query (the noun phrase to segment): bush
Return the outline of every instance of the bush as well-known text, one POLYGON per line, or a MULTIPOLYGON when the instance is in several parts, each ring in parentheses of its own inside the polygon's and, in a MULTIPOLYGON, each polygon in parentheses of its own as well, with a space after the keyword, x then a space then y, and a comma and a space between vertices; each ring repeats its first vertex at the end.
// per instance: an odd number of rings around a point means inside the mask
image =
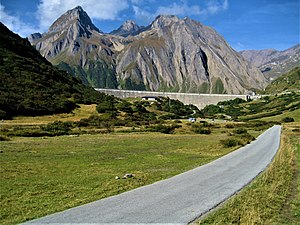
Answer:
POLYGON ((230 139, 220 140, 220 142, 223 146, 227 148, 228 147, 232 147, 237 146, 241 144, 240 141, 240 140, 233 138, 228 138, 230 139))
POLYGON ((287 123, 288 122, 294 122, 294 118, 290 117, 286 117, 282 119, 282 121, 287 123))
POLYGON ((237 128, 239 129, 235 129, 233 132, 237 134, 243 134, 247 133, 247 129, 243 128, 237 128))
POLYGON ((255 136, 254 138, 251 134, 247 133, 245 133, 239 136, 240 137, 242 142, 241 141, 242 145, 250 144, 249 143, 254 140, 255 140, 255 136))
POLYGON ((211 134, 211 130, 209 129, 204 129, 200 127, 196 128, 194 128, 193 131, 194 133, 199 134, 211 134))
POLYGON ((0 141, 9 141, 10 139, 6 136, 0 135, 0 141))
POLYGON ((134 112, 133 111, 131 107, 131 104, 130 103, 126 101, 123 101, 121 102, 116 106, 118 110, 125 112, 130 114, 134 112))
POLYGON ((97 105, 96 109, 98 113, 115 112, 118 110, 115 107, 114 102, 114 98, 111 96, 107 96, 97 105))
POLYGON ((47 124, 48 125, 42 125, 41 128, 42 131, 45 131, 51 134, 56 135, 64 135, 68 134, 71 130, 72 124, 71 122, 67 122, 55 121, 55 122, 47 124))
POLYGON ((180 128, 182 126, 174 124, 172 125, 168 125, 158 124, 158 125, 150 127, 148 130, 154 132, 158 132, 167 134, 171 134, 174 133, 174 132, 176 128, 180 128))
POLYGON ((170 114, 167 114, 159 116, 159 119, 164 120, 179 119, 177 118, 181 117, 174 114, 168 113, 170 114))
POLYGON ((232 124, 226 124, 225 127, 230 129, 235 127, 234 126, 233 124, 232 124))

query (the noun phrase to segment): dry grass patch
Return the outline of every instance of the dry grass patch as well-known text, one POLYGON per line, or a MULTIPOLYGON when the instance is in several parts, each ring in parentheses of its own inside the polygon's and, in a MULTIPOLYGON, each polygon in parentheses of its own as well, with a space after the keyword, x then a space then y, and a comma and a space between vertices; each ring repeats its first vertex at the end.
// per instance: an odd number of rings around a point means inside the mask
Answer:
POLYGON ((87 118, 91 115, 96 113, 96 104, 87 105, 79 104, 80 108, 78 108, 74 110, 70 113, 66 113, 51 115, 43 116, 29 117, 19 116, 12 119, 14 120, 6 120, 2 122, 0 120, 0 125, 4 126, 7 125, 11 126, 14 125, 38 125, 50 123, 54 121, 64 121, 62 122, 69 121, 78 121, 83 118, 87 118))

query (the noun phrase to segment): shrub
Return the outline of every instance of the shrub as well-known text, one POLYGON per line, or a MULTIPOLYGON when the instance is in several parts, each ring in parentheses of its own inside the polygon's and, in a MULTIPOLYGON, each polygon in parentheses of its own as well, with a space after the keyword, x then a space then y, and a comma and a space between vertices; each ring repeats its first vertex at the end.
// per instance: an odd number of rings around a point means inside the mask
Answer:
POLYGON ((119 110, 130 114, 134 112, 133 111, 131 107, 131 104, 130 103, 126 101, 124 101, 120 102, 117 106, 118 111, 119 110))
POLYGON ((234 126, 233 124, 232 124, 226 124, 225 127, 230 129, 235 127, 234 126))
POLYGON ((243 134, 247 133, 247 129, 243 128, 237 128, 239 129, 235 129, 233 132, 237 134, 243 134))
POLYGON ((158 124, 158 125, 150 127, 148 130, 154 132, 158 132, 167 134, 171 134, 174 133, 174 132, 176 128, 180 128, 182 126, 174 124, 172 125, 168 125, 158 124))
POLYGON ((199 134, 211 134, 211 130, 209 129, 204 129, 200 127, 196 128, 194 128, 193 131, 194 133, 199 134))
POLYGON ((114 112, 117 111, 117 110, 114 105, 114 99, 112 97, 108 97, 105 99, 97 105, 96 109, 98 113, 114 112))
POLYGON ((50 136, 54 136, 55 134, 40 130, 41 129, 18 129, 20 130, 11 131, 6 134, 10 136, 29 137, 37 137, 50 136))
POLYGON ((9 141, 10 139, 6 136, 0 135, 0 141, 9 141))
POLYGON ((237 146, 241 144, 240 141, 240 140, 233 138, 228 138, 230 139, 220 140, 220 143, 225 147, 232 147, 237 146))
POLYGON ((251 134, 247 133, 245 133, 239 136, 241 139, 241 144, 244 145, 248 144, 252 141, 255 140, 255 136, 254 138, 251 134))
POLYGON ((56 135, 63 135, 68 134, 71 130, 72 124, 71 122, 67 122, 55 121, 55 122, 47 124, 48 125, 42 125, 40 130, 48 132, 51 134, 56 135))
POLYGON ((288 122, 294 122, 294 118, 290 117, 286 117, 282 119, 282 121, 287 123, 288 122))
POLYGON ((169 113, 164 115, 159 116, 159 119, 164 120, 177 119, 180 117, 174 114, 169 113))

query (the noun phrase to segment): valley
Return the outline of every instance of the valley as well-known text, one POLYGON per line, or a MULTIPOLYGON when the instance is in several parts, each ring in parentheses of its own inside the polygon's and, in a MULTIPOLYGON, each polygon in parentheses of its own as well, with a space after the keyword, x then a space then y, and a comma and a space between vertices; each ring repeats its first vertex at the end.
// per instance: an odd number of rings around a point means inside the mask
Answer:
POLYGON ((282 125, 281 146, 273 161, 264 172, 245 188, 227 201, 213 213, 195 222, 201 224, 221 224, 240 223, 244 224, 297 223, 299 218, 299 177, 300 84, 299 44, 281 52, 273 49, 236 52, 216 30, 188 17, 181 18, 174 15, 158 15, 146 26, 139 26, 134 20, 126 20, 119 28, 107 33, 96 27, 87 13, 80 5, 65 12, 52 23, 47 32, 30 34, 27 39, 12 32, 1 21, 0 28, 0 202, 0 224, 17 224, 97 200, 112 196, 168 178, 208 163, 249 144, 270 127, 277 125, 282 125))

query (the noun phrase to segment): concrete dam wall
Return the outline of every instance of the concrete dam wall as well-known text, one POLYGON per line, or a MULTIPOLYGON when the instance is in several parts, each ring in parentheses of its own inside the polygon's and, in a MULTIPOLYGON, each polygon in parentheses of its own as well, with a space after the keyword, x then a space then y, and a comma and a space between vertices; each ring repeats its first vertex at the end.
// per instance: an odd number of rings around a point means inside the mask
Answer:
POLYGON ((200 109, 204 108, 207 105, 212 104, 216 104, 221 101, 232 100, 230 99, 240 98, 246 100, 247 96, 245 95, 238 95, 216 94, 205 94, 189 93, 185 93, 163 92, 141 91, 126 90, 110 89, 105 89, 95 88, 95 90, 111 95, 121 98, 132 98, 150 96, 157 97, 161 96, 164 97, 168 97, 171 99, 175 99, 180 101, 184 103, 185 104, 192 104, 196 106, 200 109))

